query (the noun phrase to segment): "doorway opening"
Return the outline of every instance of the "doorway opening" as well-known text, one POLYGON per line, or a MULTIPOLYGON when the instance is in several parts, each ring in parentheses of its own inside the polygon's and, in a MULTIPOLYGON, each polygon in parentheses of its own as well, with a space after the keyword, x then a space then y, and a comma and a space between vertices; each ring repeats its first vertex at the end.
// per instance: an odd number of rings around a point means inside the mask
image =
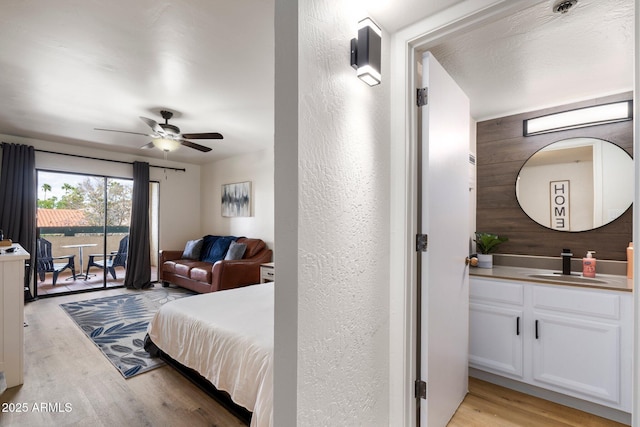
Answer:
MULTIPOLYGON (((133 179, 43 170, 37 170, 36 260, 34 272, 33 297, 43 297, 98 290, 123 286, 126 273, 126 269, 133 183, 133 179)), ((152 228, 151 243, 157 254, 158 240, 158 183, 151 183, 150 215, 152 228)), ((157 281, 157 256, 152 257, 151 281, 157 281)))
POLYGON ((511 14, 521 7, 530 6, 527 2, 518 0, 507 2, 479 2, 475 5, 461 3, 459 8, 450 14, 439 14, 398 33, 391 50, 397 54, 392 61, 392 69, 397 77, 392 83, 392 128, 397 127, 392 138, 392 146, 398 149, 392 153, 392 189, 392 207, 392 215, 399 219, 396 225, 398 233, 392 236, 392 253, 398 252, 401 256, 392 256, 392 277, 402 277, 406 287, 391 293, 391 310, 392 348, 397 344, 404 347, 402 353, 391 351, 392 377, 403 378, 403 381, 392 382, 391 413, 404 420, 404 425, 415 425, 415 405, 411 381, 416 377, 413 365, 415 358, 415 331, 409 326, 415 318, 414 306, 416 297, 415 290, 414 258, 409 250, 415 243, 415 218, 406 213, 409 207, 415 206, 415 166, 417 133, 415 124, 417 119, 414 109, 417 72, 414 67, 420 52, 431 49, 443 41, 511 14), (477 7, 479 3, 485 7, 477 7), (404 238, 398 236, 402 232, 404 238))

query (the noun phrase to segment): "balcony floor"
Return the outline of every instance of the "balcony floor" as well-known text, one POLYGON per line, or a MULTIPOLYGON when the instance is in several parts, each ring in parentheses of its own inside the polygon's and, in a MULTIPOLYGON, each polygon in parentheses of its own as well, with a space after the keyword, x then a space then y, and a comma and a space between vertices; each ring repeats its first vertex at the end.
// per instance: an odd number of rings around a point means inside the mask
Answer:
MULTIPOLYGON (((37 296, 47 296, 55 294, 59 294, 72 292, 85 291, 92 289, 103 289, 103 271, 97 268, 90 271, 90 276, 87 280, 79 278, 73 279, 71 273, 67 270, 59 274, 55 287, 52 283, 53 277, 53 273, 46 273, 44 282, 40 282, 37 278, 37 296)), ((125 272, 124 268, 116 268, 116 280, 108 273, 106 287, 110 288, 124 285, 125 272)), ((151 271, 151 282, 157 281, 157 267, 152 266, 151 271)))

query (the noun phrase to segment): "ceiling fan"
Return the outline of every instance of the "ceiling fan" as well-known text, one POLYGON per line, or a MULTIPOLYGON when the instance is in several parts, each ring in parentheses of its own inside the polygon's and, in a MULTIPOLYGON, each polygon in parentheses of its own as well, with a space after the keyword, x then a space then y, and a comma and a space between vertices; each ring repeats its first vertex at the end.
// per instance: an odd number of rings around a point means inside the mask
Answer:
POLYGON ((99 128, 93 128, 96 130, 148 136, 154 139, 150 142, 142 147, 143 149, 154 148, 158 148, 166 152, 175 150, 181 145, 204 152, 211 151, 211 148, 189 141, 189 139, 223 139, 222 135, 216 132, 202 133, 180 133, 180 128, 167 122, 173 117, 173 112, 165 110, 159 111, 166 123, 158 123, 152 119, 144 117, 139 118, 148 125, 152 129, 153 133, 142 133, 99 128))

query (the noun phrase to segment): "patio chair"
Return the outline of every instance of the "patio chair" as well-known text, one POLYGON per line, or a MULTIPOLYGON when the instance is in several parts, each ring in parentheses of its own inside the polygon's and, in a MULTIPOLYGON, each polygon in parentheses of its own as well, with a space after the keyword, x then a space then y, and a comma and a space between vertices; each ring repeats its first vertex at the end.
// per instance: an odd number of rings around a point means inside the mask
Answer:
POLYGON ((45 273, 53 273, 53 284, 55 287, 59 273, 66 269, 70 269, 73 276, 73 280, 76 280, 75 263, 74 264, 75 255, 65 255, 53 257, 52 254, 52 243, 43 238, 37 238, 37 271, 40 281, 43 282, 45 278, 45 273), (65 260, 65 262, 55 262, 58 260, 65 260))
POLYGON ((126 264, 129 236, 127 235, 120 240, 118 251, 113 251, 106 255, 106 260, 104 254, 90 254, 87 266, 86 275, 89 276, 89 270, 92 266, 107 270, 115 281, 117 278, 115 268, 120 266, 121 267, 126 268, 126 264), (98 260, 95 258, 103 258, 98 260))

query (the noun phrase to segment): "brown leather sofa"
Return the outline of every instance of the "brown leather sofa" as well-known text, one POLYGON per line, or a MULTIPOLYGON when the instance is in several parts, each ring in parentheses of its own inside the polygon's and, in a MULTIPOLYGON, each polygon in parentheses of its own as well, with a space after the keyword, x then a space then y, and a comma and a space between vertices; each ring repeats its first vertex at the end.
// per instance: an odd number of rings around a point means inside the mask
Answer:
POLYGON ((164 287, 171 283, 200 293, 206 293, 260 283, 260 264, 272 261, 272 252, 261 239, 241 238, 236 239, 237 243, 243 243, 247 245, 242 259, 236 260, 221 260, 214 263, 191 259, 182 259, 183 250, 160 250, 160 280, 164 287))

